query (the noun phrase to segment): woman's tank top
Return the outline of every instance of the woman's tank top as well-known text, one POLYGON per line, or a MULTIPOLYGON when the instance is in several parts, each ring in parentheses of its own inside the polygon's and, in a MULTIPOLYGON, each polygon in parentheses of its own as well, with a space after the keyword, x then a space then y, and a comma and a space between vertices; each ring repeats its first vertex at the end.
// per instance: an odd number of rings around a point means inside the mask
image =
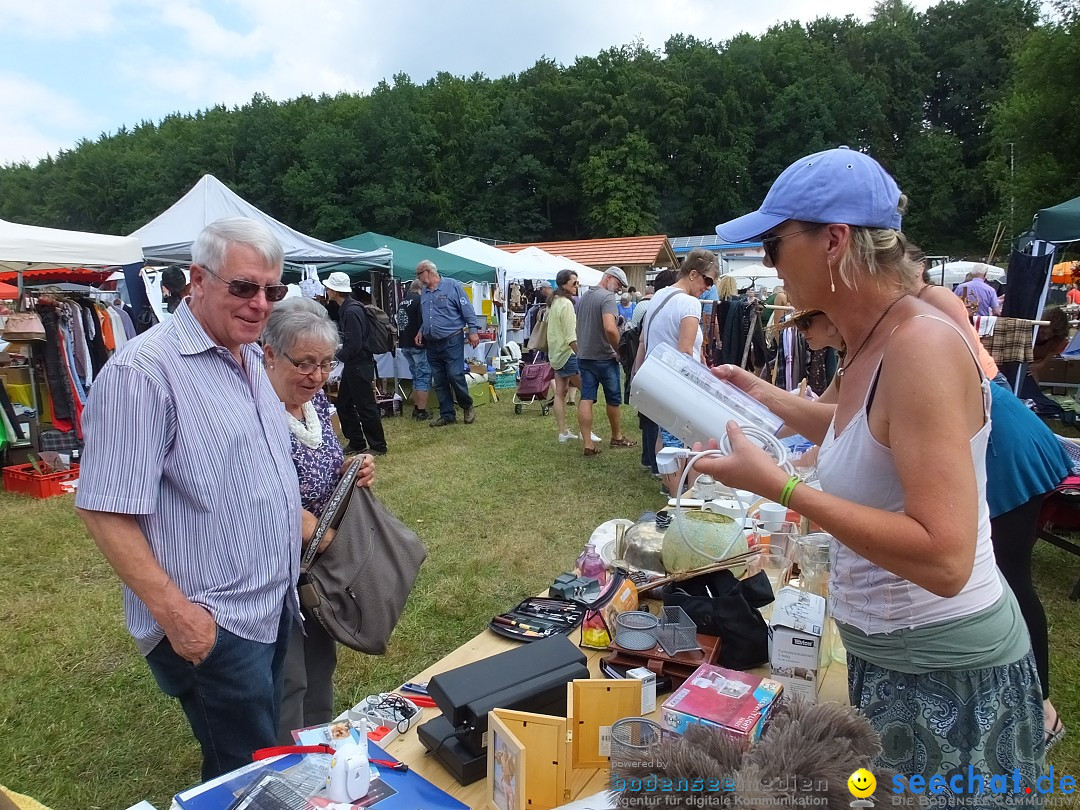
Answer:
MULTIPOLYGON (((886 633, 966 616, 993 605, 1003 593, 991 545, 989 514, 985 498, 986 486, 985 454, 990 428, 990 382, 980 374, 984 406, 984 424, 969 441, 977 482, 979 502, 976 550, 972 574, 959 594, 950 598, 940 597, 876 565, 836 541, 832 542, 830 604, 835 618, 868 634, 886 633)), ((864 403, 839 435, 835 435, 835 417, 819 450, 818 469, 823 490, 850 501, 886 511, 903 513, 904 494, 891 449, 879 443, 870 432, 867 415, 882 367, 879 362, 864 403)), ((921 314, 947 324, 964 337, 951 321, 921 314)))

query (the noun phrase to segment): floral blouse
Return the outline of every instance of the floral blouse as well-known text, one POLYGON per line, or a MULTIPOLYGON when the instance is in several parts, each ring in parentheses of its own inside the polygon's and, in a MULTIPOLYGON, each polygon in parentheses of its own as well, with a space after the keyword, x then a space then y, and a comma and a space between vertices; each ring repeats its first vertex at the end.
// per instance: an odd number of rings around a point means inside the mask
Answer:
POLYGON ((325 392, 321 391, 311 400, 322 426, 322 443, 317 450, 306 446, 290 433, 292 456, 299 482, 302 507, 317 517, 321 516, 340 478, 340 473, 344 458, 344 453, 331 422, 330 404, 325 392))

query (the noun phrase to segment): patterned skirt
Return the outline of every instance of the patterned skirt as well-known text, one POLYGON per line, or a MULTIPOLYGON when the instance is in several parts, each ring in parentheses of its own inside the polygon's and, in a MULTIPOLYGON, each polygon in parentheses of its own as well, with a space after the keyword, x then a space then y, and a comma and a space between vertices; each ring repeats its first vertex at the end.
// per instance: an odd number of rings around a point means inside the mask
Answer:
MULTIPOLYGON (((939 671, 923 674, 893 672, 848 653, 848 683, 851 702, 881 736, 883 751, 876 761, 878 767, 891 768, 904 777, 942 775, 947 783, 952 775, 960 774, 965 787, 968 783, 970 770, 985 777, 1007 774, 1011 788, 1014 771, 1019 770, 1021 785, 1032 786, 1043 772, 1044 752, 1043 707, 1040 684, 1031 652, 1013 664, 966 671, 939 671)), ((935 807, 955 806, 950 793, 933 797, 935 807)))

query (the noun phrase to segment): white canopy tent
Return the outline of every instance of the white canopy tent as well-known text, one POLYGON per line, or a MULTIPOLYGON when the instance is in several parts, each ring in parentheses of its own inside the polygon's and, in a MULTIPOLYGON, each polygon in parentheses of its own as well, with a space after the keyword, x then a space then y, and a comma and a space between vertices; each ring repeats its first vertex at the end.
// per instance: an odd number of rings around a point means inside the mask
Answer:
POLYGON ((741 289, 751 286, 771 290, 782 284, 775 268, 769 268, 759 264, 752 264, 739 267, 736 271, 726 273, 721 277, 731 277, 735 279, 737 287, 741 289))
POLYGON ((560 271, 568 268, 577 274, 579 284, 583 287, 593 287, 598 286, 603 276, 602 272, 565 257, 553 255, 535 246, 529 246, 512 255, 521 256, 526 256, 539 262, 546 267, 549 275, 536 277, 546 280, 554 280, 560 271))
POLYGON ((143 254, 140 242, 132 237, 114 236, 18 224, 0 220, 0 271, 22 271, 63 267, 106 267, 143 263, 143 254))
POLYGON ((986 268, 986 280, 991 281, 1005 281, 1006 272, 1003 268, 978 262, 964 261, 954 261, 929 268, 929 275, 932 282, 944 286, 952 287, 965 281, 967 274, 978 268, 986 268))
POLYGON ((547 271, 543 264, 535 259, 504 251, 481 241, 466 237, 437 248, 446 252, 504 270, 509 278, 536 279, 545 279, 547 271))
POLYGON ((270 230, 282 245, 286 261, 293 264, 350 263, 387 268, 391 266, 392 252, 386 248, 370 251, 358 251, 328 243, 303 234, 271 217, 249 203, 211 175, 207 174, 198 181, 194 187, 163 213, 131 234, 141 243, 146 258, 164 262, 187 263, 191 262, 191 245, 206 225, 225 217, 246 217, 260 222, 270 230))
MULTIPOLYGON (((508 280, 513 279, 546 280, 553 277, 558 271, 552 272, 550 261, 556 259, 543 251, 539 251, 550 258, 545 261, 534 254, 526 255, 524 250, 517 253, 502 250, 486 243, 466 237, 438 247, 438 249, 454 255, 470 259, 496 268, 497 283, 501 289, 505 300, 508 293, 508 280)), ((506 345, 507 318, 501 317, 499 329, 499 344, 506 345)))

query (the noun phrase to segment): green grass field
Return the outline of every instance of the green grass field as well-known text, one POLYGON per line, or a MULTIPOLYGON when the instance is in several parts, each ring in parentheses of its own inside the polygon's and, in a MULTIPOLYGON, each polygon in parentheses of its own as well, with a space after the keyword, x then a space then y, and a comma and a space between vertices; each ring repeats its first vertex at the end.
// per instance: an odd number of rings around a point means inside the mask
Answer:
MULTIPOLYGON (((492 615, 539 591, 557 574, 569 568, 594 526, 613 517, 632 518, 663 503, 656 483, 640 468, 638 450, 606 450, 598 458, 584 459, 579 443, 557 444, 553 416, 542 417, 537 407, 516 416, 507 396, 499 404, 479 407, 477 423, 434 430, 408 419, 386 420, 391 454, 378 460, 376 494, 422 536, 430 554, 386 656, 370 657, 342 649, 336 682, 338 707, 344 709, 370 693, 395 686, 482 630, 492 615)), ((177 704, 161 695, 124 629, 119 584, 76 518, 71 495, 39 501, 0 492, 0 756, 0 782, 57 810, 114 810, 146 799, 165 810, 173 793, 198 781, 199 753, 177 704)), ((1080 775, 1080 705, 1078 641, 1070 629, 1080 627, 1080 606, 1066 598, 1080 571, 1080 560, 1042 542, 1036 552, 1036 578, 1050 618, 1054 699, 1066 723, 1076 727, 1050 757, 1057 773, 1080 775)), ((628 435, 636 435, 636 416, 624 407, 628 435)), ((601 416, 598 433, 608 436, 601 416)))

